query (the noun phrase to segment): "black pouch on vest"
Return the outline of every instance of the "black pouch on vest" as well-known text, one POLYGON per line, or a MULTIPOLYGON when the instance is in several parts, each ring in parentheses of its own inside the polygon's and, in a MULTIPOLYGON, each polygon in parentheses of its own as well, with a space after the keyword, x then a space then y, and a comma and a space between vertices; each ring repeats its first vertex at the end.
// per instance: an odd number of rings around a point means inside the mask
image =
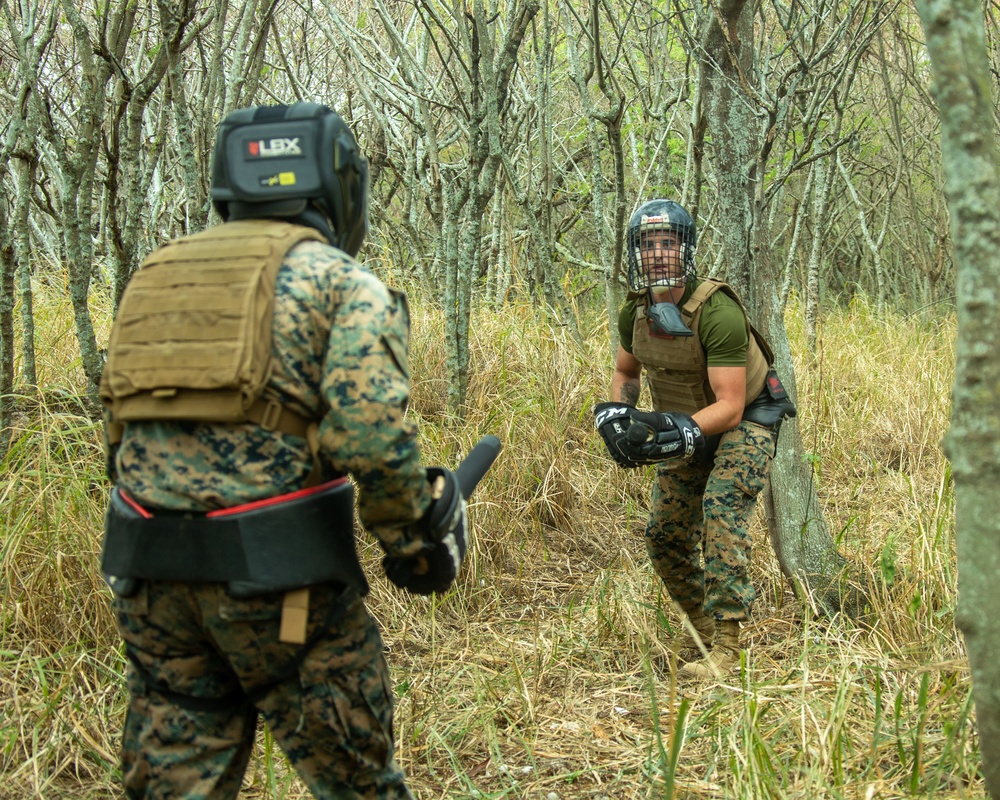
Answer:
POLYGON ((797 416, 797 410, 791 401, 775 370, 771 368, 767 373, 764 387, 758 397, 745 407, 742 419, 762 426, 776 430, 785 417, 793 417, 797 416))
POLYGON ((368 592, 368 584, 356 552, 353 525, 353 488, 345 478, 316 488, 205 515, 177 513, 151 514, 115 488, 107 511, 101 569, 110 588, 125 597, 132 579, 175 580, 185 582, 226 582, 231 596, 245 597, 300 588, 321 583, 335 583, 355 588, 362 596, 368 592))
POLYGON ((695 335, 684 323, 682 315, 674 303, 660 302, 650 306, 646 313, 648 319, 652 320, 662 333, 673 336, 687 337, 695 335))

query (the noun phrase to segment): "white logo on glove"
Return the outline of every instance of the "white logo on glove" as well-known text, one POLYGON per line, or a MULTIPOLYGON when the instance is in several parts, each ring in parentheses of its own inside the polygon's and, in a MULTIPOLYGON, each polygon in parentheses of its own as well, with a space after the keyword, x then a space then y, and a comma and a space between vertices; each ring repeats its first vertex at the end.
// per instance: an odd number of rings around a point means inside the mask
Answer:
POLYGON ((685 457, 689 457, 693 455, 696 449, 696 437, 701 433, 700 429, 696 425, 693 429, 683 429, 684 439, 684 443, 685 457))
POLYGON ((601 427, 608 421, 615 418, 628 416, 628 408, 623 406, 621 407, 604 409, 596 415, 595 419, 597 428, 601 427))

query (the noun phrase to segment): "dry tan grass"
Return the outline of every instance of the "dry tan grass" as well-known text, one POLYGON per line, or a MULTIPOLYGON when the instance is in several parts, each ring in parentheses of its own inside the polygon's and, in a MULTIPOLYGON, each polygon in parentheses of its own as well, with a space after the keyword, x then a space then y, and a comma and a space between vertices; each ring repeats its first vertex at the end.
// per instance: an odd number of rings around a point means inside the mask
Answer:
MULTIPOLYGON (((604 323, 584 321, 581 345, 568 330, 524 306, 477 314, 473 327, 469 412, 464 426, 447 420, 441 315, 415 303, 412 412, 419 417, 425 460, 452 465, 484 433, 500 435, 506 447, 470 505, 477 535, 458 587, 444 599, 412 598, 390 587, 378 574, 378 548, 365 537, 361 550, 374 586, 369 605, 381 624, 397 689, 397 751, 418 798, 497 798, 874 798, 983 796, 968 667, 953 621, 956 600, 952 491, 939 444, 947 425, 954 323, 876 316, 861 304, 827 315, 817 358, 805 358, 799 310, 789 310, 804 435, 815 460, 819 492, 843 551, 877 577, 894 577, 871 598, 877 622, 868 629, 843 619, 817 619, 792 596, 779 573, 760 518, 755 519, 754 582, 759 592, 742 672, 722 682, 678 686, 667 641, 678 621, 648 563, 642 537, 650 473, 620 471, 605 458, 591 426, 590 407, 606 395, 611 362, 604 323)), ((73 403, 72 360, 59 305, 50 312, 57 343, 47 342, 46 397, 24 407, 0 488, 3 509, 2 576, 5 593, 0 669, 0 795, 14 797, 117 797, 113 774, 124 703, 121 656, 96 565, 105 492, 97 426, 73 403)), ((243 796, 257 798, 308 797, 262 730, 243 796)))

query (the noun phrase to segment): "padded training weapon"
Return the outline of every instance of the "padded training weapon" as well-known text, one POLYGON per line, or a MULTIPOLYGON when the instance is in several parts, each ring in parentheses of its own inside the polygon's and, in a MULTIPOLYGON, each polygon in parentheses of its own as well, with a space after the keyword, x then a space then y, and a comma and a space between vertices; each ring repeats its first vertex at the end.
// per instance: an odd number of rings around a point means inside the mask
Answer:
POLYGON ((502 444, 498 437, 491 435, 487 435, 480 440, 456 469, 455 474, 463 496, 468 498, 493 464, 502 449, 502 444))

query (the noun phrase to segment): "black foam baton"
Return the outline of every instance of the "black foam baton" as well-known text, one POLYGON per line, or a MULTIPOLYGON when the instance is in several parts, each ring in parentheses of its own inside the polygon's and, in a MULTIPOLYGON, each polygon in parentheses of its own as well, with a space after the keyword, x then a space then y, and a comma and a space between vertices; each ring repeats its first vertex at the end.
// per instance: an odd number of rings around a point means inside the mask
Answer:
POLYGON ((502 444, 498 437, 492 435, 488 435, 481 438, 455 470, 455 475, 463 496, 468 498, 491 467, 502 449, 502 444))
MULTIPOLYGON (((488 435, 480 440, 456 468, 454 474, 462 497, 467 499, 491 467, 502 449, 502 444, 496 436, 488 435)), ((413 574, 422 575, 426 573, 429 567, 426 556, 419 555, 413 569, 413 574)), ((452 502, 458 502, 453 497, 452 502)), ((443 482, 443 478, 436 479, 443 482)))

